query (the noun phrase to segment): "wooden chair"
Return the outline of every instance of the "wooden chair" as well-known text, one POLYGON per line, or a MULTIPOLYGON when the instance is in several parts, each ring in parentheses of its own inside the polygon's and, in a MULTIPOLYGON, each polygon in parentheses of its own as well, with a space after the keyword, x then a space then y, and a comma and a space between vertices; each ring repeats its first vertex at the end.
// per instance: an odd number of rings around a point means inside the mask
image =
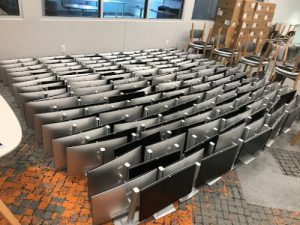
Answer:
POLYGON ((226 47, 226 43, 230 43, 229 38, 231 34, 231 28, 229 28, 226 34, 226 37, 225 35, 221 35, 222 28, 220 28, 218 32, 217 38, 215 43, 215 47, 212 52, 211 56, 216 54, 216 58, 218 61, 220 57, 221 61, 223 59, 225 59, 231 66, 233 62, 236 61, 239 52, 238 49, 239 48, 241 41, 241 37, 239 37, 233 49, 229 48, 226 47))
POLYGON ((211 41, 212 27, 210 30, 206 41, 203 41, 205 33, 206 24, 204 22, 203 30, 195 30, 194 27, 194 23, 192 23, 192 29, 190 33, 189 45, 188 46, 187 51, 191 48, 196 50, 198 52, 202 52, 205 54, 207 50, 212 50, 213 44, 211 41), (198 40, 193 40, 196 38, 198 38, 198 40))
POLYGON ((286 78, 288 78, 294 81, 293 88, 295 90, 296 90, 298 82, 300 79, 300 69, 299 71, 300 63, 300 55, 299 55, 295 57, 295 61, 293 65, 289 65, 284 62, 284 63, 281 64, 283 65, 275 64, 275 72, 272 76, 271 79, 273 82, 276 81, 281 81, 283 85, 284 81, 285 83, 286 78))
MULTIPOLYGON (((261 52, 259 53, 256 52, 256 55, 241 57, 241 62, 243 65, 244 63, 246 67, 249 66, 250 68, 250 75, 253 68, 257 68, 256 75, 257 77, 262 69, 262 71, 265 71, 265 68, 268 67, 271 57, 270 59, 271 53, 272 53, 274 48, 274 44, 271 42, 267 42, 266 47, 267 48, 262 48, 261 52)), ((259 44, 257 47, 257 51, 259 48, 259 44)))

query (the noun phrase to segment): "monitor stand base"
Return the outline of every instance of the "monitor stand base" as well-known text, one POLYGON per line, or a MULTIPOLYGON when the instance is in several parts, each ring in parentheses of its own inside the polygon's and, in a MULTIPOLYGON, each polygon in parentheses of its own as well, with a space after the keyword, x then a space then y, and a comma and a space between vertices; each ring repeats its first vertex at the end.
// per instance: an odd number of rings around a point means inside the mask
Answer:
POLYGON ((266 145, 267 147, 271 147, 274 142, 274 140, 272 138, 271 141, 270 139, 266 145))
POLYGON ((206 184, 210 186, 212 186, 222 178, 220 177, 218 177, 212 180, 207 181, 206 184))
POLYGON ((138 225, 139 223, 139 213, 140 212, 136 211, 134 216, 134 220, 132 222, 128 222, 128 216, 126 215, 122 217, 117 218, 113 220, 113 224, 116 225, 138 225))
POLYGON ((176 211, 176 208, 172 205, 174 204, 170 204, 170 205, 159 211, 152 216, 156 219, 157 219, 161 218, 167 215, 176 211))
POLYGON ((291 131, 291 128, 288 128, 284 130, 283 133, 286 134, 291 131))
POLYGON ((184 197, 178 200, 180 201, 178 202, 182 202, 180 203, 184 202, 193 197, 200 192, 199 191, 199 190, 194 187, 193 187, 192 191, 187 195, 184 197))
POLYGON ((246 155, 239 157, 239 161, 246 165, 250 163, 251 162, 256 159, 256 158, 249 154, 246 154, 246 155))

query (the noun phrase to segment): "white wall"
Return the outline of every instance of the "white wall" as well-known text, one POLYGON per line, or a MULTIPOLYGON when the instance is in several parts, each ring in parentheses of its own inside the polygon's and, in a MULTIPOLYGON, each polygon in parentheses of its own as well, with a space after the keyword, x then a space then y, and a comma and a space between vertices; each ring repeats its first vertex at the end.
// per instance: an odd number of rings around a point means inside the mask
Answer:
POLYGON ((270 0, 269 2, 277 4, 275 14, 273 20, 274 23, 280 23, 291 24, 295 25, 296 24, 300 24, 300 0, 270 0))
MULTIPOLYGON (((186 0, 182 20, 141 20, 129 19, 125 20, 121 19, 83 18, 42 17, 42 0, 20 0, 22 13, 22 17, 0 17, 0 59, 23 57, 34 57, 60 54, 60 46, 66 44, 67 54, 86 53, 92 53, 112 51, 132 50, 137 49, 159 47, 186 47, 191 26, 191 17, 195 0, 186 0), (165 43, 168 39, 168 45, 165 43)), ((202 27, 204 22, 213 26, 213 21, 194 21, 197 27, 202 27)))

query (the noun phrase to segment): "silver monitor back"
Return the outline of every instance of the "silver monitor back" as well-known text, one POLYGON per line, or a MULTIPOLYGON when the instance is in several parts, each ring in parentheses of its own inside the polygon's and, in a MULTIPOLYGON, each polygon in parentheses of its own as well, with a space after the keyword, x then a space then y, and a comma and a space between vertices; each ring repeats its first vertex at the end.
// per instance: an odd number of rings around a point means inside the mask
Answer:
POLYGON ((89 196, 91 197, 106 191, 119 185, 124 183, 124 177, 121 176, 124 174, 124 165, 127 161, 132 166, 139 164, 141 161, 141 147, 137 147, 129 152, 111 161, 111 162, 91 170, 87 172, 88 184, 89 196))
POLYGON ((133 188, 137 187, 141 189, 155 182, 157 177, 157 171, 156 169, 152 171, 143 175, 118 186, 114 188, 99 194, 95 195, 91 197, 92 210, 93 220, 93 224, 103 224, 113 219, 128 213, 129 208, 130 204, 128 200, 133 188))
POLYGON ((115 138, 112 140, 107 140, 105 141, 75 146, 71 147, 67 147, 66 152, 67 150, 67 167, 68 175, 75 176, 80 174, 84 174, 84 173, 92 168, 96 167, 98 165, 102 165, 111 161, 114 159, 114 154, 113 149, 114 149, 127 143, 127 137, 122 137, 120 138, 115 138), (105 148, 105 151, 101 152, 101 148, 105 148))

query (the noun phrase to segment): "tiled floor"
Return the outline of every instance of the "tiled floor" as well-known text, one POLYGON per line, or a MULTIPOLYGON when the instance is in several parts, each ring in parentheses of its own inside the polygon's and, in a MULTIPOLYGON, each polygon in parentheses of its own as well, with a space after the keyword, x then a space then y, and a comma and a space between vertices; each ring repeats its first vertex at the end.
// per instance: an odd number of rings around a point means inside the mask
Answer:
MULTIPOLYGON (((59 172, 55 171, 51 159, 47 159, 43 157, 41 146, 37 144, 34 140, 33 132, 27 128, 10 92, 0 82, 0 94, 9 102, 19 119, 23 128, 23 140, 17 150, 0 160, 0 197, 8 206, 22 224, 91 224, 92 220, 91 215, 91 207, 87 195, 87 187, 85 177, 68 177, 65 172, 59 172)), ((212 187, 207 186, 200 189, 200 193, 185 205, 178 206, 180 210, 160 220, 147 222, 146 224, 179 224, 183 225, 196 224, 217 224, 221 225, 226 224, 247 224, 251 225, 262 224, 300 224, 300 212, 294 212, 248 204, 243 194, 239 178, 236 171, 232 171, 226 175, 212 187)), ((298 176, 299 162, 295 161, 296 158, 300 153, 287 153, 277 149, 270 149, 274 156, 281 166, 284 173, 288 175, 293 174, 298 176)), ((0 224, 6 224, 6 223, 0 216, 0 224)))

